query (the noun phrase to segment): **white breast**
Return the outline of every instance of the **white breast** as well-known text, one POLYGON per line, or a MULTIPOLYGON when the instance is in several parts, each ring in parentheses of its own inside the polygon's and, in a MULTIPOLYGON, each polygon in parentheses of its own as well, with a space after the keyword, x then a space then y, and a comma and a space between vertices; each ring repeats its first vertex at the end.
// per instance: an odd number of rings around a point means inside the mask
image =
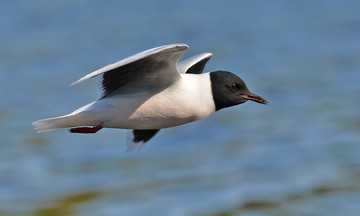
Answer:
POLYGON ((112 96, 101 100, 92 105, 89 111, 98 113, 96 115, 101 118, 104 127, 131 129, 157 129, 175 126, 202 119, 208 117, 215 112, 215 105, 213 101, 209 72, 201 75, 187 74, 183 74, 181 79, 163 91, 152 94, 135 94, 112 96))

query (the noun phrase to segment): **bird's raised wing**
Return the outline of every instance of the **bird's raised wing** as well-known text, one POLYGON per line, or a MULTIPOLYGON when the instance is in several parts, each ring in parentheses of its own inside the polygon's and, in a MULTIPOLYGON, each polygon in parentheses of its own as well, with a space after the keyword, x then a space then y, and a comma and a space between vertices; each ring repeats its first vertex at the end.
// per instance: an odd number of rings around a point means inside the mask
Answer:
POLYGON ((183 74, 183 73, 198 74, 202 73, 202 72, 204 69, 205 65, 212 56, 212 53, 207 53, 209 52, 205 53, 202 53, 191 57, 179 62, 178 63, 177 67, 179 72, 183 74))
POLYGON ((171 44, 150 49, 139 53, 107 66, 88 74, 72 84, 73 85, 93 77, 100 75, 102 75, 102 79, 103 97, 105 97, 112 92, 126 86, 130 86, 134 90, 138 89, 138 90, 146 88, 167 86, 172 84, 177 80, 181 78, 176 66, 179 59, 188 48, 187 44, 171 44))

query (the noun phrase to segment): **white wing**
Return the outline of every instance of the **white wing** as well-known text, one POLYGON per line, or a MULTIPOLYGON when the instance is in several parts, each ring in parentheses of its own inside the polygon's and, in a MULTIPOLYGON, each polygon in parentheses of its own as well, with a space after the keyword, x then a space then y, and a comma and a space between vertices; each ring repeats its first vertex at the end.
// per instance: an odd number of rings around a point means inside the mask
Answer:
POLYGON ((131 86, 133 89, 140 88, 149 88, 152 86, 163 86, 170 85, 177 80, 181 78, 176 66, 179 59, 188 48, 187 44, 173 44, 162 46, 147 50, 134 55, 115 63, 107 66, 88 74, 72 84, 73 85, 93 77, 100 75, 102 75, 102 85, 104 93, 104 96, 126 85, 127 87, 131 86))
MULTIPOLYGON (((128 64, 133 63, 139 60, 153 56, 157 54, 161 57, 165 57, 166 59, 166 56, 160 54, 163 54, 167 52, 175 52, 177 55, 174 56, 177 63, 178 60, 184 52, 188 49, 188 45, 184 44, 170 44, 172 45, 167 45, 161 46, 146 50, 142 52, 133 55, 129 57, 112 64, 106 66, 91 73, 90 73, 76 81, 71 84, 73 85, 77 84, 83 81, 99 75, 112 70, 119 68, 128 64)), ((168 59, 168 61, 175 60, 173 59, 168 59)))

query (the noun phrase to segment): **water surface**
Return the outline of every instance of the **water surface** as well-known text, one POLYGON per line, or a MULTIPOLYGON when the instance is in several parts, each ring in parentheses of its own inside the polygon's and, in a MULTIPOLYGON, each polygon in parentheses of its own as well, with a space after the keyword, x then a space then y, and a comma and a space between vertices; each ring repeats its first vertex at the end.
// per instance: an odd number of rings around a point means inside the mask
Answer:
POLYGON ((47 2, 36 0, 7 2, 0 9, 0 84, 1 88, 0 101, 0 215, 33 215, 38 216, 61 215, 260 215, 357 215, 360 210, 360 116, 359 112, 360 102, 360 22, 358 1, 233 1, 179 2, 157 1, 75 1, 47 2), (207 51, 215 53, 205 70, 210 71, 221 69, 232 71, 244 79, 251 91, 270 101, 267 106, 249 102, 243 105, 223 110, 208 119, 178 127, 163 130, 139 152, 134 154, 125 153, 126 130, 105 129, 94 135, 71 134, 64 130, 38 134, 34 132, 30 122, 40 119, 65 114, 100 97, 99 80, 94 79, 69 88, 70 83, 90 72, 140 51, 160 45, 182 42, 191 45, 184 57, 207 51))

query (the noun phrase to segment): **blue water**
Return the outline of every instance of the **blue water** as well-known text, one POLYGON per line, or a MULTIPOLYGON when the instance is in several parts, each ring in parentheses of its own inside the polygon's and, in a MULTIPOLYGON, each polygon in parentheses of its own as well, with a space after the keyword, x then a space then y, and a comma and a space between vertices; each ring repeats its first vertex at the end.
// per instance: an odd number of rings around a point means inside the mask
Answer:
POLYGON ((360 32, 360 1, 284 1, 120 1, 20 1, 3 2, 0 12, 0 215, 33 215, 37 216, 64 215, 188 215, 192 216, 219 215, 358 215, 360 211, 360 32), (90 72, 140 51, 168 43, 187 43, 190 47, 184 57, 207 51, 215 53, 205 70, 211 71, 221 69, 232 71, 244 79, 250 90, 268 100, 267 106, 249 102, 239 106, 223 110, 205 120, 161 131, 138 153, 125 153, 126 130, 105 129, 93 135, 71 134, 66 130, 37 134, 31 126, 31 121, 66 114, 83 105, 97 99, 100 95, 98 78, 70 87, 70 83, 90 72))

